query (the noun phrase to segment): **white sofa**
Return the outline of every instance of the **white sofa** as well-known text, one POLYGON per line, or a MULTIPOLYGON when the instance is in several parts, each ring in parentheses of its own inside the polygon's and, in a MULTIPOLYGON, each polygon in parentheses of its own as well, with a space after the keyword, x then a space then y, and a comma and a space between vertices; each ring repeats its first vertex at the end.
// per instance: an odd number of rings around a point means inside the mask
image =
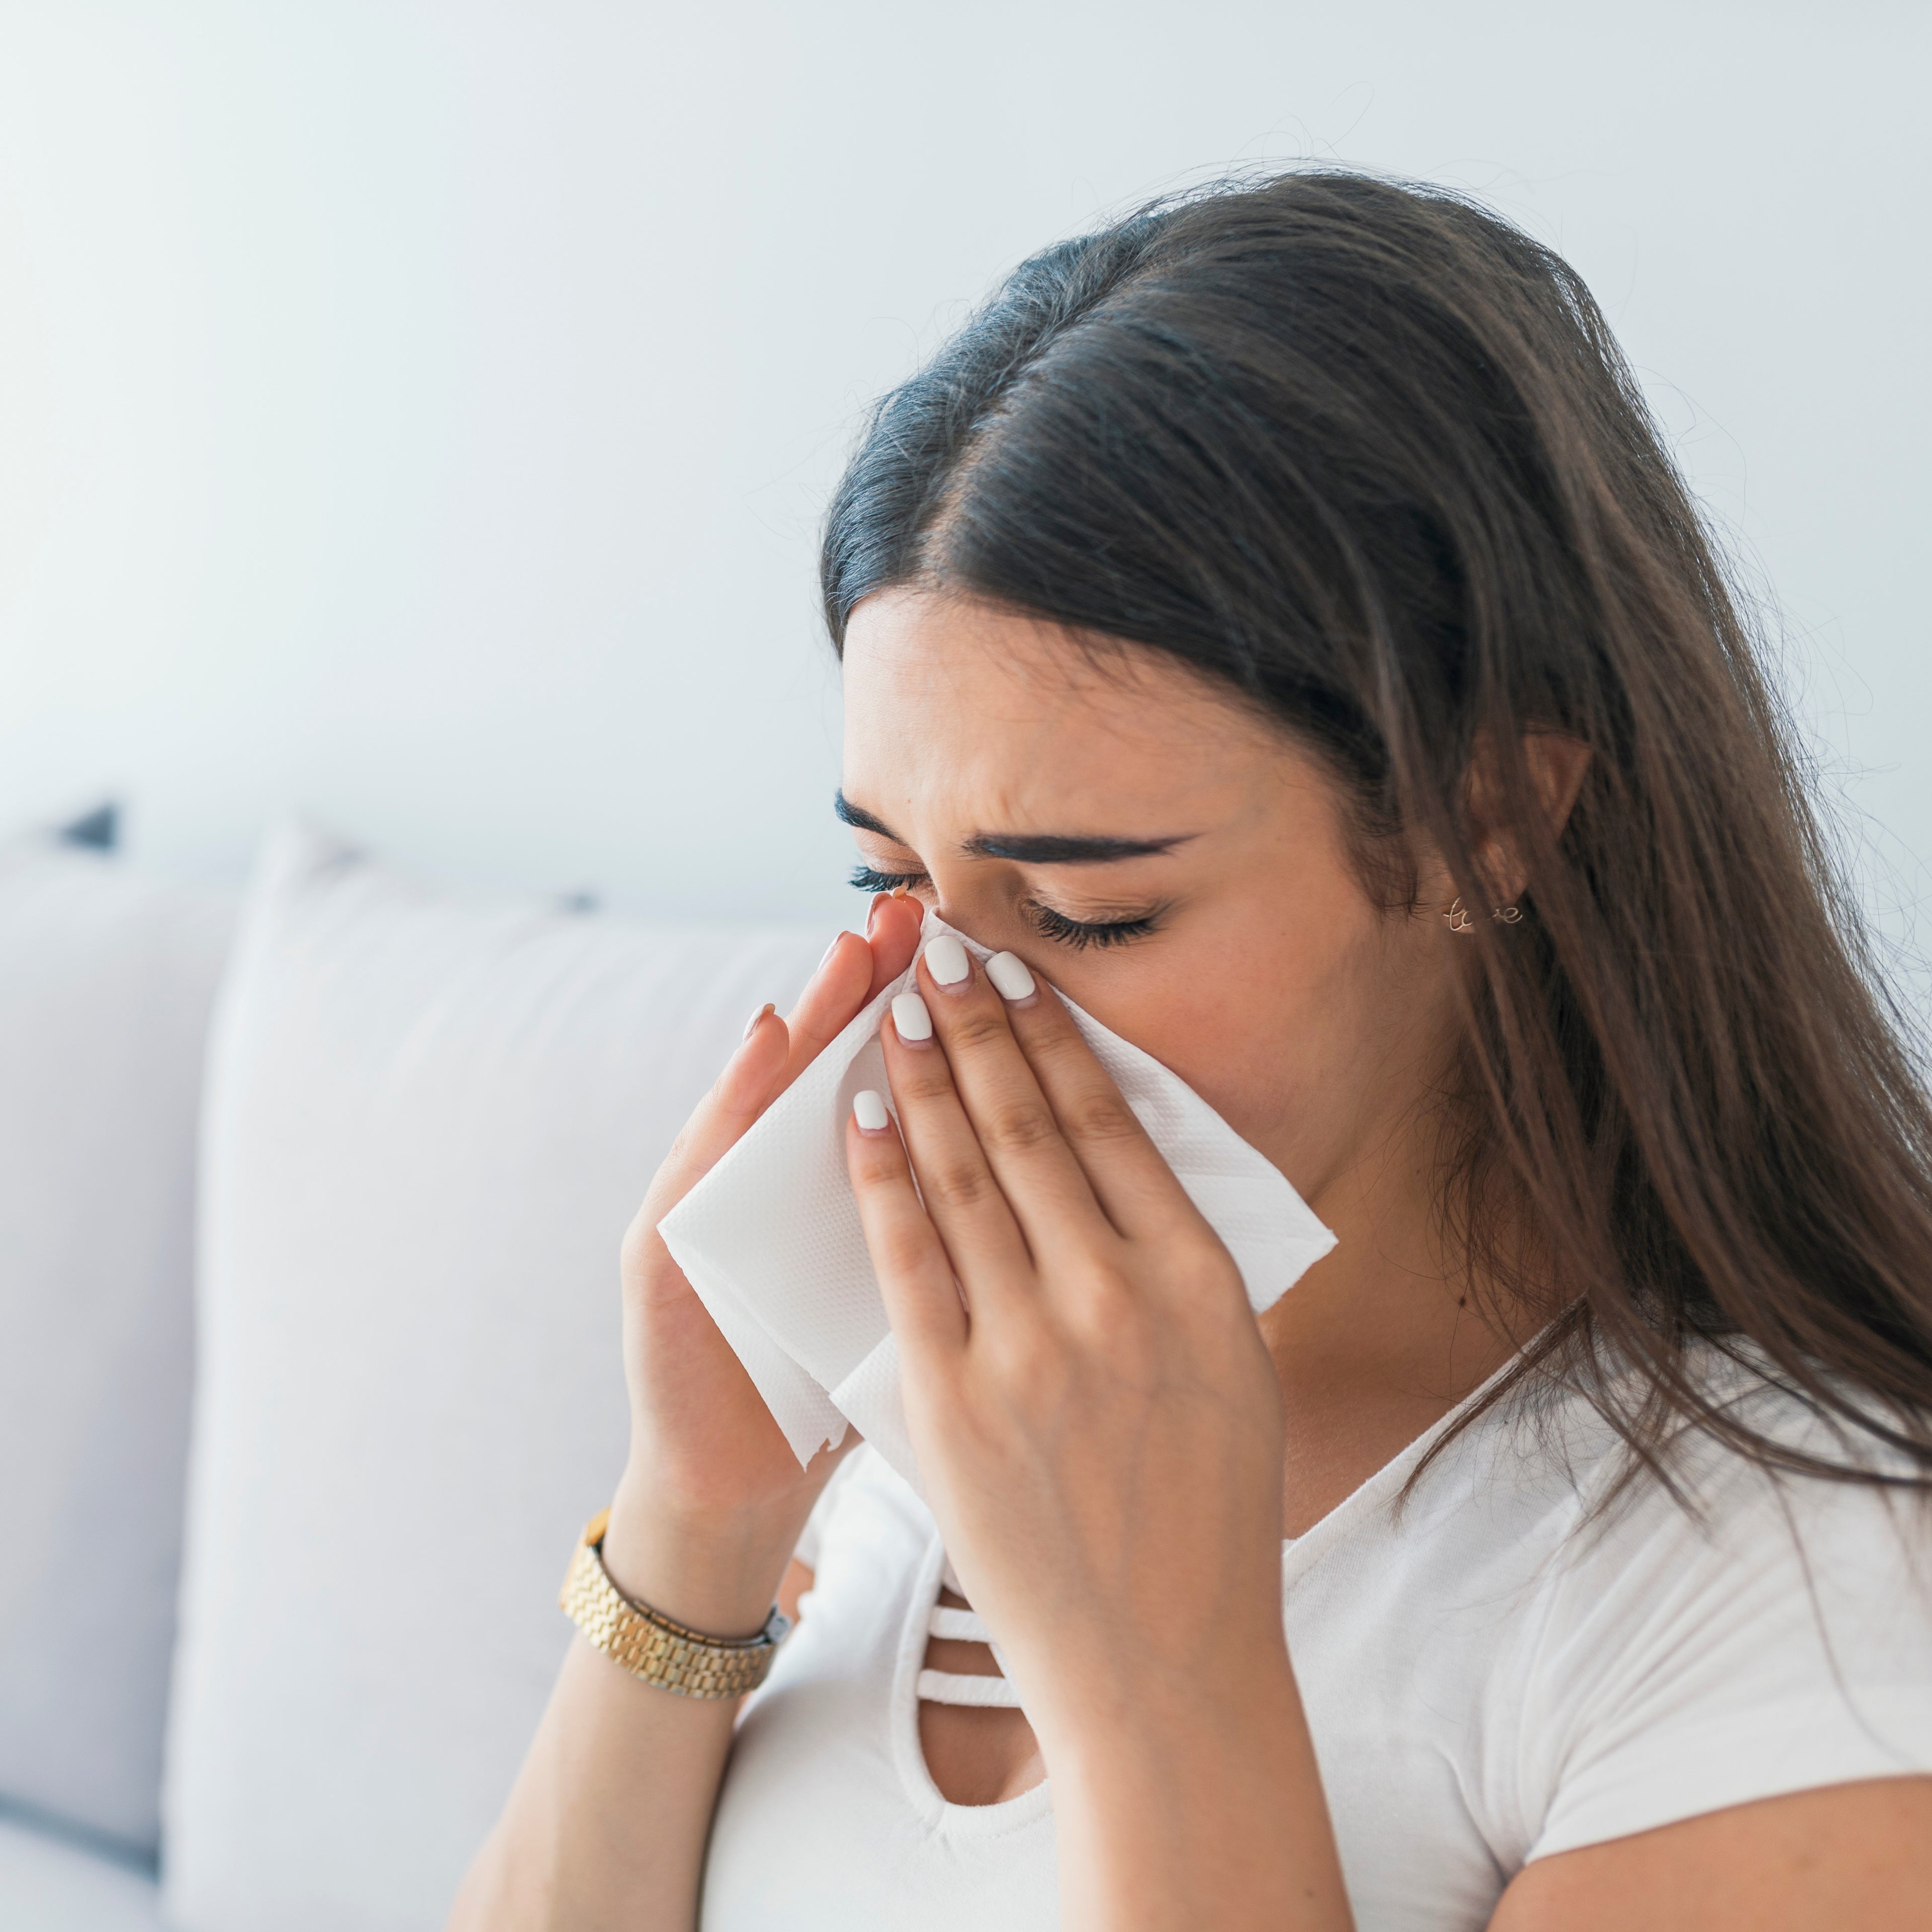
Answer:
POLYGON ((0 850, 0 1924, 11 1932, 430 1932, 502 1799, 568 1636, 555 1589, 578 1528, 608 1497, 625 1442, 615 1263, 618 1240, 652 1168, 760 1002, 793 998, 830 937, 815 930, 662 928, 544 904, 481 906, 442 897, 309 832, 274 837, 242 905, 142 880, 110 856, 24 839, 0 850))

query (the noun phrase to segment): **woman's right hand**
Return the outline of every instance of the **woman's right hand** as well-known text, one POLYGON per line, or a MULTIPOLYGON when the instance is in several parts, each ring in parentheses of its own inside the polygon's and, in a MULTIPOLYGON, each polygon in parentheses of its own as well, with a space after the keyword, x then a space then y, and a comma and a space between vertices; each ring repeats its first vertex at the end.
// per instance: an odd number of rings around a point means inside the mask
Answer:
POLYGON ((786 1019, 765 1008, 658 1169, 625 1239, 622 1257, 624 1359, 632 1418, 632 1452, 613 1507, 603 1549, 606 1566, 620 1590, 694 1628, 721 1636, 748 1634, 762 1624, 807 1514, 851 1438, 802 1471, 754 1385, 657 1234, 658 1224, 880 988, 905 970, 916 947, 922 908, 910 898, 881 896, 872 902, 866 934, 842 934, 786 1019))

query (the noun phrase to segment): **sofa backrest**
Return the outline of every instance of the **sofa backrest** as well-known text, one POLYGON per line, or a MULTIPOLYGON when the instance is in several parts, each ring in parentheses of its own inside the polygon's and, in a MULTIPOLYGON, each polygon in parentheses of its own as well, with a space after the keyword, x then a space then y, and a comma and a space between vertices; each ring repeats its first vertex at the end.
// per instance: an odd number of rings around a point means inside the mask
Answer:
POLYGON ((506 1793, 570 1635, 556 1592, 580 1525, 608 1501, 626 1450, 627 1418, 619 1352, 618 1244, 653 1170, 760 1003, 794 995, 831 937, 826 932, 673 930, 546 909, 488 909, 439 897, 309 834, 288 833, 271 848, 248 907, 216 1028, 205 1125, 200 1366, 163 1859, 168 1910, 182 1932, 432 1932, 506 1793))
POLYGON ((152 1852, 154 1844, 179 1551, 192 1361, 191 1247, 196 1134, 206 1024, 233 920, 226 897, 142 878, 100 851, 25 838, 0 848, 0 1800, 152 1852))

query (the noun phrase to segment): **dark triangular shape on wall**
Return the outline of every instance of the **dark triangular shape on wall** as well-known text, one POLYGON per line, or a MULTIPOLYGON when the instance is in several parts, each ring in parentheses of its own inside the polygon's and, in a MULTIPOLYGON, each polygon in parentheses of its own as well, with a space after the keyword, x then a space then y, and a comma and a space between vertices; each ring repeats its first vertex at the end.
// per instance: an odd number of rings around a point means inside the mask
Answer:
POLYGON ((58 836, 63 842, 109 853, 117 849, 120 838, 120 808, 117 802, 106 801, 81 817, 61 828, 58 836))

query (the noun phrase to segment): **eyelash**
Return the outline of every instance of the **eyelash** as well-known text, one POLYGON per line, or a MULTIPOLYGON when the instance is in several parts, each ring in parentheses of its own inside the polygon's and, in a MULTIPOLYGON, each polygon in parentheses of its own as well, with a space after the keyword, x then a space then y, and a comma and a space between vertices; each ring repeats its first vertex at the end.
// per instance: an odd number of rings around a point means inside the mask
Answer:
POLYGON ((1033 902, 1027 908, 1030 920, 1042 937, 1077 950, 1094 947, 1110 947, 1128 944, 1156 930, 1160 922, 1155 914, 1119 921, 1088 922, 1073 920, 1051 908, 1033 902))
POLYGON ((850 874, 848 883, 855 889, 871 894, 908 890, 926 882, 926 876, 922 873, 887 874, 861 863, 850 874))
MULTIPOLYGON (((1034 925, 1042 937, 1077 950, 1121 945, 1148 934, 1158 928, 1160 917, 1157 912, 1131 919, 1111 922, 1081 922, 1034 902, 1026 908, 1034 925)), ((910 891, 929 882, 924 873, 888 874, 862 864, 854 868, 849 881, 854 888, 870 893, 910 891)))

